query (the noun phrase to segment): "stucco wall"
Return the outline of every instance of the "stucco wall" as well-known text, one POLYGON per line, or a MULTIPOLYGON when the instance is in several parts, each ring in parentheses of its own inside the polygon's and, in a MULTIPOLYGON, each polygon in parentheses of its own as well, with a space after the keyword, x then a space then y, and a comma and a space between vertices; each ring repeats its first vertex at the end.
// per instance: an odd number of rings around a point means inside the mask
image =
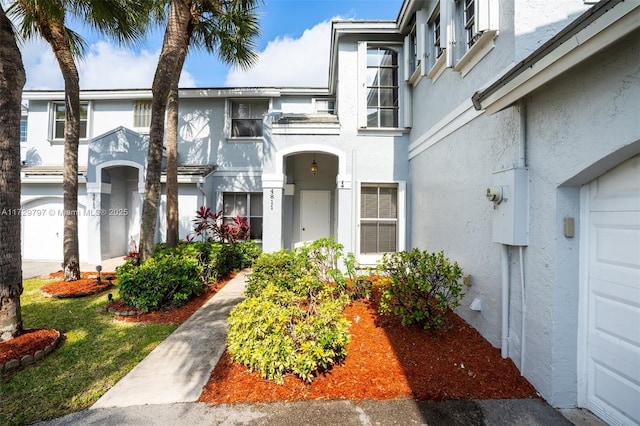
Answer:
MULTIPOLYGON (((521 325, 520 283, 518 249, 511 249, 511 306, 509 348, 510 356, 547 401, 555 406, 576 406, 577 339, 580 250, 580 234, 571 240, 563 236, 563 217, 573 217, 580 221, 580 187, 640 150, 640 85, 639 46, 640 34, 636 32, 581 64, 527 97, 527 161, 530 185, 530 208, 529 245, 524 248, 524 266, 527 297, 526 350, 524 365, 520 365, 521 325)), ((484 190, 490 182, 492 172, 514 165, 518 157, 517 144, 520 125, 519 107, 511 107, 492 116, 480 115, 410 160, 414 212, 411 231, 414 245, 432 251, 442 249, 471 275, 471 287, 466 288, 467 296, 458 312, 497 347, 500 334, 500 245, 491 242, 492 207, 484 198, 484 190), (482 299, 482 312, 473 312, 467 308, 474 296, 482 299)))

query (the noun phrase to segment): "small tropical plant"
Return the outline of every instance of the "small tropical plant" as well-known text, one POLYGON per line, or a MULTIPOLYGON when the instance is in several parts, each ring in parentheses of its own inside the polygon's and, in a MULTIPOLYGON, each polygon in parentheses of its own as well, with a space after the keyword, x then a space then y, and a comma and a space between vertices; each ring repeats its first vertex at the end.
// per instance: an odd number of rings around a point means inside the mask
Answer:
POLYGON ((463 295, 461 279, 462 271, 457 262, 452 262, 444 256, 443 252, 429 253, 415 249, 409 252, 406 251, 384 255, 379 268, 380 272, 387 277, 387 284, 382 293, 380 304, 380 312, 384 314, 395 314, 401 317, 403 325, 419 324, 427 328, 442 328, 445 312, 458 306, 463 295))
POLYGON ((219 241, 232 244, 238 241, 245 241, 249 239, 250 233, 250 226, 247 218, 238 216, 234 218, 232 223, 223 223, 223 210, 215 213, 208 207, 202 206, 196 211, 196 216, 193 220, 194 226, 194 231, 187 236, 187 240, 192 241, 196 235, 201 238, 201 241, 219 241))

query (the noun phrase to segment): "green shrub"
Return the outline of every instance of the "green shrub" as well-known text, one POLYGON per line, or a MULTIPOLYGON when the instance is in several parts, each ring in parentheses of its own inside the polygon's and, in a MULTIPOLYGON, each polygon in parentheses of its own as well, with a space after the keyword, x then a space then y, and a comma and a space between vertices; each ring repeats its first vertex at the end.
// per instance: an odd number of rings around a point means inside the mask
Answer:
POLYGON ((347 299, 344 297, 336 299, 325 297, 313 301, 269 282, 262 290, 259 296, 247 298, 232 311, 229 317, 229 333, 227 338, 228 350, 234 361, 239 362, 258 372, 265 378, 281 383, 285 374, 291 372, 310 383, 318 371, 326 370, 346 355, 346 346, 349 340, 348 330, 350 323, 342 317, 342 311, 347 299))
POLYGON ((238 269, 242 269, 252 267, 261 254, 262 250, 260 246, 254 241, 249 240, 247 241, 239 241, 234 244, 234 249, 239 253, 240 261, 238 269))
POLYGON ((167 249, 162 251, 146 261, 138 267, 132 262, 127 262, 116 269, 116 274, 120 291, 120 296, 124 302, 135 307, 144 313, 168 304, 179 306, 183 304, 195 295, 201 294, 206 286, 201 279, 202 273, 202 267, 197 259, 188 254, 179 255, 167 249))
POLYGON ((445 257, 443 252, 435 253, 429 253, 414 249, 410 252, 401 252, 384 255, 380 267, 382 274, 388 275, 388 284, 383 291, 380 303, 380 312, 384 314, 393 313, 402 317, 402 325, 420 324, 427 328, 433 327, 438 329, 443 323, 443 316, 447 310, 457 307, 463 295, 461 282, 462 270, 456 262, 452 263, 445 257))
POLYGON ((258 257, 253 266, 253 273, 247 277, 246 296, 250 297, 259 295, 265 288, 268 284, 272 284, 279 288, 293 291, 296 287, 296 281, 304 275, 306 270, 305 266, 305 262, 296 251, 281 250, 276 252, 262 254, 258 257))

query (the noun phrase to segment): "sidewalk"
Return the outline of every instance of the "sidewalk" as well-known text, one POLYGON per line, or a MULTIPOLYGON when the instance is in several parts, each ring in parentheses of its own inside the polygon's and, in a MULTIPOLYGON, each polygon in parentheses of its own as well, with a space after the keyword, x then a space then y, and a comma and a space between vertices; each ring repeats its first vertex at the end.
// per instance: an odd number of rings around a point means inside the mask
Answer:
POLYGON ((239 274, 153 351, 128 374, 98 400, 90 409, 40 424, 45 425, 182 425, 186 426, 209 425, 339 425, 344 426, 369 425, 499 425, 538 426, 603 425, 596 418, 581 410, 569 410, 567 415, 573 416, 570 421, 541 399, 499 400, 476 401, 472 400, 456 400, 437 402, 402 399, 385 401, 320 400, 296 402, 222 404, 214 406, 196 402, 202 390, 225 347, 228 313, 242 298, 246 277, 244 270, 239 274))
POLYGON ((197 401, 200 394, 218 360, 224 351, 227 332, 227 318, 232 308, 241 300, 245 285, 246 272, 242 271, 158 346, 139 364, 95 403, 90 409, 151 404, 159 404, 197 401))

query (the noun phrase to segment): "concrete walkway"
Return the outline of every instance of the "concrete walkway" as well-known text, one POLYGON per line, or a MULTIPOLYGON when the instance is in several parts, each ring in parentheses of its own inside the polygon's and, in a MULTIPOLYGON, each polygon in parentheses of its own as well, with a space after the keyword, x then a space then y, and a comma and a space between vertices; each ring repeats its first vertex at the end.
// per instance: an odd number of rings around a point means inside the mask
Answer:
POLYGON ((98 400, 91 408, 124 407, 137 405, 194 402, 198 399, 225 347, 227 331, 227 318, 231 310, 242 299, 247 273, 243 270, 158 346, 128 374, 98 400))

